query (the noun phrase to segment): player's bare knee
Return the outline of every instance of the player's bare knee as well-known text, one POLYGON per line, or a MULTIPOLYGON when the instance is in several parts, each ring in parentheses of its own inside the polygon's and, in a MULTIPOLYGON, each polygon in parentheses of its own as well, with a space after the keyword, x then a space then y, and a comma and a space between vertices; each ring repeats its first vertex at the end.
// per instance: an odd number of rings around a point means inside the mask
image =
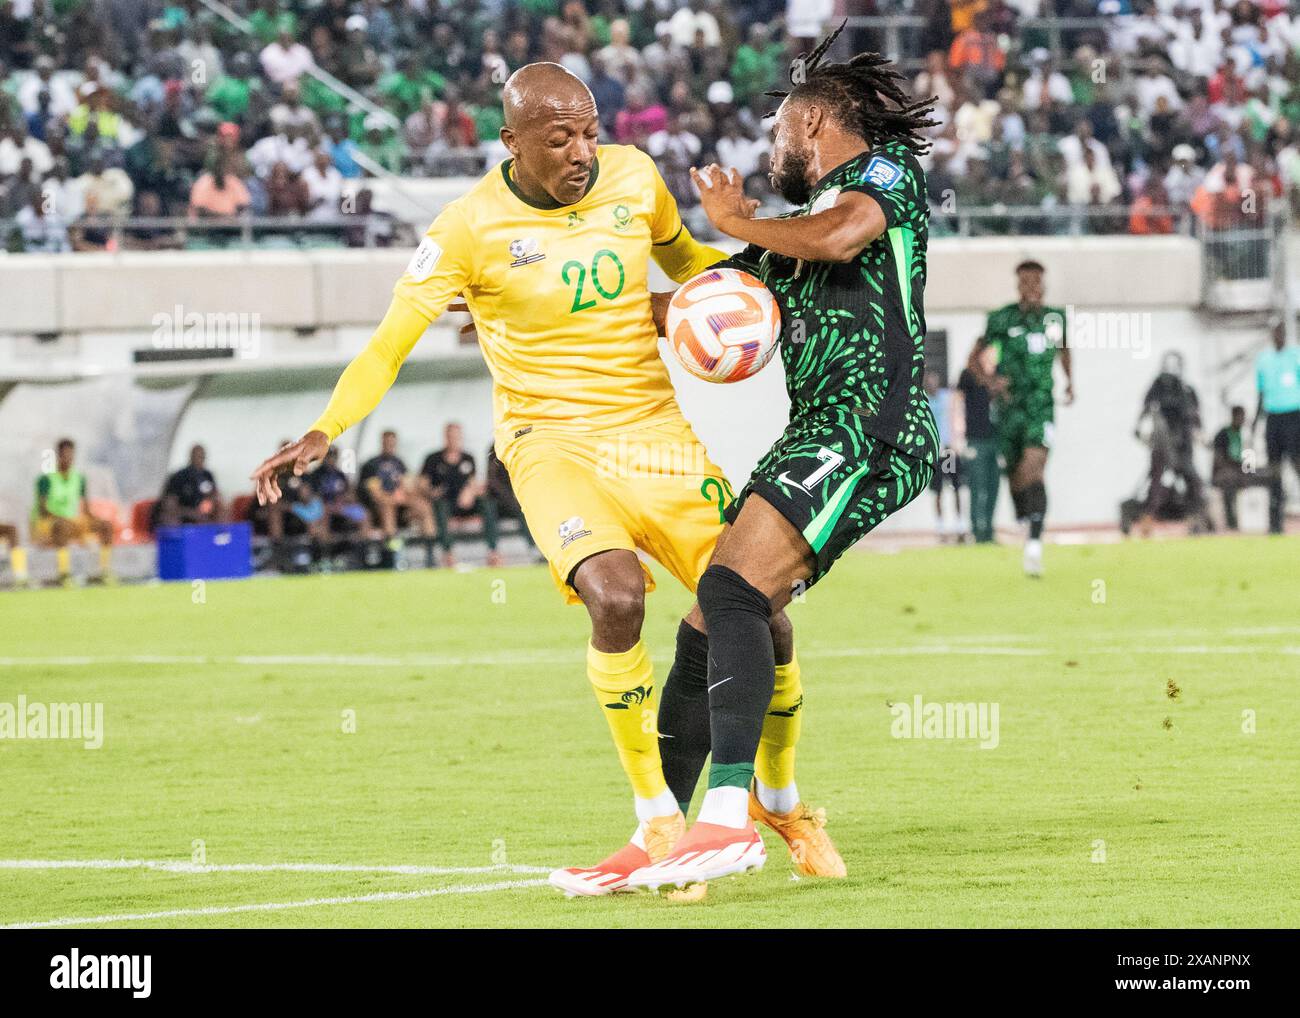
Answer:
POLYGON ((603 585, 597 590, 585 596, 584 601, 593 625, 593 637, 598 649, 611 648, 617 650, 629 649, 639 638, 644 616, 644 584, 642 580, 635 586, 622 581, 603 585))

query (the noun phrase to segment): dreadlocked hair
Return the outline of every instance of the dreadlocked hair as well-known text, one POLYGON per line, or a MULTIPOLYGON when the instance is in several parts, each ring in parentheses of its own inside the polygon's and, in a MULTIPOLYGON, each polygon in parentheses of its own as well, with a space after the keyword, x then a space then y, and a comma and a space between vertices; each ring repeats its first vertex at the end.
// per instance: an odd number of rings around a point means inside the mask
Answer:
POLYGON ((916 155, 926 153, 931 145, 921 132, 938 124, 930 117, 938 96, 914 101, 901 86, 905 79, 885 56, 872 52, 859 53, 846 63, 823 63, 823 57, 845 27, 847 19, 809 54, 800 54, 790 65, 791 91, 767 91, 766 95, 776 98, 816 99, 824 102, 841 125, 858 134, 869 144, 892 140, 902 142, 916 155))

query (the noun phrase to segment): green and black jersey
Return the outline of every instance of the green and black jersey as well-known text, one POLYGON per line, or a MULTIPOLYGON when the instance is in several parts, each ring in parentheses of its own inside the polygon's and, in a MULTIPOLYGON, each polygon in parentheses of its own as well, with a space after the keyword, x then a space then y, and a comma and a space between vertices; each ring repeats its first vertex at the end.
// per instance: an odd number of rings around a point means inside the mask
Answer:
POLYGON ((925 328, 923 300, 928 216, 923 171, 905 144, 885 143, 840 165, 819 181, 806 206, 790 215, 814 214, 832 206, 843 191, 859 191, 873 197, 885 215, 886 231, 848 263, 814 263, 785 257, 752 245, 725 263, 754 273, 774 295, 782 312, 782 355, 791 407, 786 431, 760 461, 739 497, 728 507, 727 518, 734 521, 749 494, 755 492, 781 512, 807 540, 816 562, 810 582, 816 582, 845 550, 927 488, 940 451, 937 430, 923 385, 925 328))
POLYGON ((1042 305, 1025 307, 1018 303, 1011 303, 990 313, 986 320, 985 339, 996 350, 998 374, 1007 379, 1006 394, 997 404, 998 431, 1002 454, 1009 469, 1014 469, 1026 449, 1032 447, 1050 448, 1054 440, 1054 367, 1057 351, 1066 345, 1066 314, 1063 308, 1042 305))
POLYGON ((815 214, 832 206, 840 193, 854 190, 871 196, 883 210, 887 231, 848 263, 808 263, 750 245, 726 263, 753 273, 773 292, 782 312, 782 355, 793 419, 816 414, 832 407, 848 408, 862 420, 864 432, 906 454, 934 465, 938 455, 938 435, 923 385, 925 320, 923 294, 926 278, 928 214, 923 170, 907 145, 896 141, 882 144, 840 165, 818 182, 806 206, 787 215, 815 214))

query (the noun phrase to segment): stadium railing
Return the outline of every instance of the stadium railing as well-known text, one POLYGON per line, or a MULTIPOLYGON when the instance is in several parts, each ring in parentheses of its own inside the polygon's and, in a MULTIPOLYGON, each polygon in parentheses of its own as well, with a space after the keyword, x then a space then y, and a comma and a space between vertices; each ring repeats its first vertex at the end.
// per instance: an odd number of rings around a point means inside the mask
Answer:
MULTIPOLYGON (((914 14, 888 14, 884 15, 853 15, 847 19, 849 29, 863 29, 877 33, 883 52, 894 57, 910 72, 922 69, 925 54, 922 50, 921 37, 928 23, 927 17, 914 14)), ((1049 16, 1019 18, 1016 22, 1022 47, 1026 36, 1059 59, 1070 54, 1065 40, 1066 33, 1092 32, 1102 37, 1115 19, 1098 16, 1049 16)))
MULTIPOLYGON (((1082 206, 975 206, 952 209, 931 205, 930 232, 935 236, 991 236, 1014 235, 1047 236, 1116 235, 1130 234, 1134 207, 1126 205, 1082 206)), ((1169 219, 1171 228, 1160 232, 1184 235, 1194 235, 1194 218, 1188 208, 1165 207, 1144 209, 1141 214, 1149 220, 1169 219)))
MULTIPOLYGON (((370 213, 357 213, 337 216, 305 218, 295 216, 177 217, 83 217, 65 225, 69 235, 97 235, 94 242, 111 250, 137 249, 155 247, 188 250, 214 248, 243 248, 264 247, 272 244, 307 247, 320 246, 377 247, 385 237, 395 243, 403 242, 403 227, 389 216, 370 213)), ((23 232, 16 219, 0 219, 0 238, 7 240, 23 232)))
POLYGON ((1287 210, 1279 204, 1253 221, 1215 230, 1198 220, 1196 234, 1201 243, 1202 259, 1202 304, 1208 310, 1219 312, 1263 312, 1282 308, 1288 301, 1285 233, 1288 220, 1287 210))

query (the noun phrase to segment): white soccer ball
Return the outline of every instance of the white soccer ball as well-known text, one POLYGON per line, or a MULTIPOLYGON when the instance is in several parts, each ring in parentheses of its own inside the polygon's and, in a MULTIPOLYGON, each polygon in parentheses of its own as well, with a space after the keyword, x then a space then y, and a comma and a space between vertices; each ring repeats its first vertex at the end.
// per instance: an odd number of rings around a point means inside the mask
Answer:
POLYGON ((777 349, 781 326, 779 307, 771 293, 757 278, 742 270, 731 268, 718 268, 704 271, 683 284, 672 297, 666 316, 667 340, 677 359, 687 371, 707 381, 727 383, 750 377, 766 365, 777 349))

